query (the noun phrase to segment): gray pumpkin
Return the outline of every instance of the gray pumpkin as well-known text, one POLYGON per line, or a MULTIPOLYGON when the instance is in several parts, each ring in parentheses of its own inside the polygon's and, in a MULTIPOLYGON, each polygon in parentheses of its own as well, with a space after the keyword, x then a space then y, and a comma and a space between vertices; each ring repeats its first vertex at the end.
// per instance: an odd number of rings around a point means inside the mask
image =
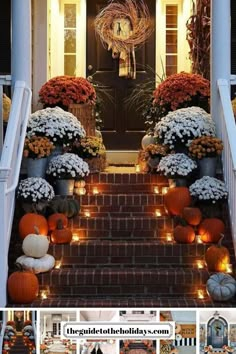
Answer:
POLYGON ((211 275, 206 284, 206 287, 207 291, 213 300, 218 301, 226 301, 230 299, 235 296, 236 292, 236 281, 231 275, 222 273, 218 273, 211 275))

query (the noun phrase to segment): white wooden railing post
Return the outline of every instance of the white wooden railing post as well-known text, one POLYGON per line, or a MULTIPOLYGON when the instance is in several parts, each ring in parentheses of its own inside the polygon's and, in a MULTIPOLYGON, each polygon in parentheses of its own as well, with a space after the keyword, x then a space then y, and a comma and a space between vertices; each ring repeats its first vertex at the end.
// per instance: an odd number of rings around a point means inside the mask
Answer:
POLYGON ((216 123, 217 133, 219 137, 221 137, 220 124, 219 125, 221 107, 218 90, 217 81, 219 79, 225 79, 228 83, 230 82, 231 64, 231 11, 230 0, 211 0, 211 111, 212 117, 216 123))
POLYGON ((5 307, 7 302, 7 287, 8 267, 8 251, 9 245, 7 237, 6 237, 8 225, 7 204, 6 206, 7 200, 6 198, 7 182, 10 172, 10 170, 6 169, 0 169, 0 194, 1 206, 0 219, 1 235, 2 233, 1 242, 1 246, 0 269, 0 282, 1 286, 0 297, 0 307, 5 307))

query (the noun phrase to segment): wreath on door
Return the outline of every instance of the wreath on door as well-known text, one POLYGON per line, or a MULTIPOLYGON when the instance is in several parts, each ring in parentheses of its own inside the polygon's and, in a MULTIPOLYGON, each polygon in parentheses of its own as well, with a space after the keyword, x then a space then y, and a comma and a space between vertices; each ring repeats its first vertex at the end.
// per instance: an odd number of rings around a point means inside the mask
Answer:
POLYGON ((119 76, 134 79, 136 78, 136 68, 135 49, 143 45, 153 32, 153 28, 148 7, 143 0, 135 1, 137 0, 125 0, 123 3, 112 0, 109 5, 102 9, 95 19, 95 31, 99 36, 104 47, 112 51, 113 58, 119 58, 119 76))

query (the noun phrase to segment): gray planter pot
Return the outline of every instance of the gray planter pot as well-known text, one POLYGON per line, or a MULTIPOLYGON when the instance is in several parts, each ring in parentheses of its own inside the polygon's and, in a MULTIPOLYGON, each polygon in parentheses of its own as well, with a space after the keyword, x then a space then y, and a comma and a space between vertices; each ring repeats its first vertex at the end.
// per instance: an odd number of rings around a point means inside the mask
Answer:
POLYGON ((153 169, 157 168, 160 161, 160 157, 150 157, 147 162, 150 168, 153 169))
POLYGON ((187 178, 183 177, 179 177, 177 178, 169 179, 169 184, 171 185, 175 185, 177 187, 186 187, 187 185, 187 178))
POLYGON ((54 150, 52 152, 48 157, 48 165, 50 161, 55 157, 59 155, 62 155, 63 153, 63 147, 58 145, 56 145, 54 150))
POLYGON ((206 176, 215 177, 216 173, 217 157, 206 157, 202 159, 201 158, 198 162, 199 168, 199 174, 200 178, 206 176))
POLYGON ((55 185, 55 189, 56 195, 73 195, 74 189, 74 185, 75 181, 72 179, 58 179, 60 180, 56 180, 55 185))
POLYGON ((27 158, 27 173, 28 177, 38 177, 45 178, 46 173, 46 169, 48 161, 48 159, 47 158, 43 158, 37 159, 27 158))

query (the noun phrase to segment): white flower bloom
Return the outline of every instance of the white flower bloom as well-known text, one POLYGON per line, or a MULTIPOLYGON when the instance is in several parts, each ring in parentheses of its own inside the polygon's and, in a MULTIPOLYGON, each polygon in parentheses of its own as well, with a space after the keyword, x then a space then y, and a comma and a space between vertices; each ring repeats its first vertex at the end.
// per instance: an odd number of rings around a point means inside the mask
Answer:
POLYGON ((176 144, 181 143, 182 145, 189 146, 191 142, 194 138, 199 137, 204 135, 209 136, 215 136, 216 132, 214 123, 209 114, 199 107, 190 107, 188 108, 184 108, 168 113, 161 121, 156 124, 155 129, 156 134, 164 144, 168 146, 172 149, 174 149, 176 144))
POLYGON ((186 176, 190 174, 193 170, 197 168, 197 165, 195 161, 194 161, 186 155, 181 153, 176 153, 178 154, 171 154, 166 156, 161 159, 157 169, 161 173, 166 176, 170 175, 175 176, 186 176))
POLYGON ((200 200, 211 201, 215 202, 215 201, 227 198, 228 194, 226 187, 224 182, 215 178, 207 176, 204 176, 191 185, 189 189, 191 195, 196 198, 200 200))
POLYGON ((29 202, 37 202, 40 200, 49 201, 53 199, 55 195, 54 192, 53 188, 45 179, 37 177, 31 177, 20 181, 18 188, 17 195, 18 198, 28 199, 29 202))
POLYGON ((66 154, 55 156, 50 162, 46 172, 48 175, 52 175, 55 177, 68 179, 72 177, 72 178, 83 177, 88 175, 89 173, 89 168, 88 164, 79 157, 77 155, 70 153, 66 153, 66 154))

